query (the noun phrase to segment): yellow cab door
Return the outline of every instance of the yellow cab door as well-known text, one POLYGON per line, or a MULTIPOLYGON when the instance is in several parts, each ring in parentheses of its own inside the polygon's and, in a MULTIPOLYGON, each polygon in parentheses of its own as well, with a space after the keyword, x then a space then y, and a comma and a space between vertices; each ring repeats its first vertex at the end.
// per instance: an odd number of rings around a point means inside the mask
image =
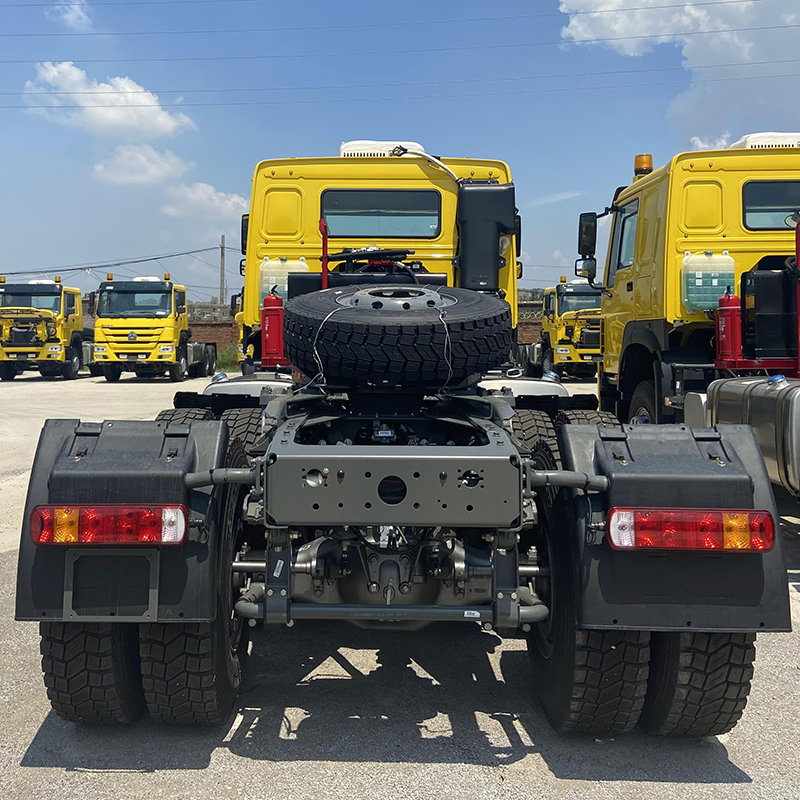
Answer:
POLYGON ((608 290, 611 297, 604 295, 602 301, 603 339, 603 370, 611 379, 618 374, 623 336, 627 322, 634 317, 634 271, 639 211, 639 198, 623 204, 615 214, 606 269, 603 284, 608 290))

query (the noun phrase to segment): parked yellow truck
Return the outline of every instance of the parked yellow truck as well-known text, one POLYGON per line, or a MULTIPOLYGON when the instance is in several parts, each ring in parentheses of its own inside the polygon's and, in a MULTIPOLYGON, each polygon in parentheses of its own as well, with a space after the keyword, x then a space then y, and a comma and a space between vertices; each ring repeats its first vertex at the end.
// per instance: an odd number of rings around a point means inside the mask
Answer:
POLYGON ((371 282, 393 274, 399 282, 445 285, 499 293, 510 306, 515 339, 517 322, 517 278, 521 275, 520 250, 521 220, 513 204, 513 186, 508 165, 498 160, 432 157, 417 143, 344 142, 337 157, 266 160, 257 165, 254 175, 250 213, 242 218, 243 288, 240 304, 230 307, 240 328, 239 353, 244 373, 269 367, 262 363, 262 309, 265 296, 273 291, 285 300, 290 299, 288 275, 293 275, 294 291, 323 288, 321 263, 326 243, 332 252, 360 251, 361 258, 330 260, 330 287, 371 282), (474 257, 468 243, 477 228, 469 217, 477 213, 498 215, 500 202, 489 192, 498 183, 510 199, 501 210, 507 215, 487 223, 499 228, 498 252, 484 252, 474 257), (409 266, 395 266, 400 251, 407 253, 409 266), (470 199, 458 205, 460 185, 470 199), (369 249, 374 248, 378 254, 371 259, 369 249), (321 233, 321 221, 328 233, 321 233))
POLYGON ((600 358, 600 293, 583 281, 575 281, 569 284, 563 275, 558 286, 544 289, 543 300, 541 343, 537 362, 543 372, 554 372, 560 376, 566 374, 577 377, 595 377, 596 365, 600 358))
POLYGON ((80 289, 63 286, 58 276, 53 280, 33 280, 26 283, 6 283, 5 278, 0 276, 0 379, 7 382, 26 369, 38 369, 43 377, 53 377, 61 375, 66 379, 77 379, 83 360, 83 321, 80 289))
POLYGON ((140 277, 129 280, 115 280, 112 274, 107 274, 107 279, 93 295, 91 303, 96 317, 93 353, 93 359, 109 383, 118 381, 123 371, 133 371, 138 377, 154 377, 167 374, 172 381, 182 381, 187 377, 204 377, 213 373, 216 365, 216 344, 192 342, 188 321, 185 286, 172 282, 168 272, 162 280, 157 277, 140 277))
POLYGON ((651 155, 636 156, 633 183, 617 190, 611 205, 602 215, 592 212, 580 215, 578 275, 594 282, 597 270, 596 251, 597 217, 611 214, 613 219, 603 284, 599 386, 601 409, 615 413, 622 421, 683 422, 686 394, 703 392, 710 383, 753 360, 753 374, 765 374, 755 361, 766 354, 797 358, 797 333, 791 274, 785 271, 786 260, 795 252, 795 229, 800 218, 800 134, 750 134, 724 150, 680 153, 655 171, 651 155), (719 358, 719 331, 714 328, 722 307, 729 303, 740 309, 742 319, 723 332, 723 336, 740 331, 744 350, 733 360, 719 358))

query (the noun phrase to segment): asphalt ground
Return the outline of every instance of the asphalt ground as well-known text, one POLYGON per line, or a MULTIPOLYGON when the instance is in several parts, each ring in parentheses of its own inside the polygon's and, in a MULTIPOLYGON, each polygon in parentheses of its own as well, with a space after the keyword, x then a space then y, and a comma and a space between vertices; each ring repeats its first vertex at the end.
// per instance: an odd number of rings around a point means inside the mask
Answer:
MULTIPOLYGON (((176 386, 165 380, 141 381, 127 375, 116 385, 86 376, 75 382, 47 381, 28 373, 0 386, 0 758, 0 797, 69 799, 118 798, 493 798, 800 798, 800 634, 761 634, 757 643, 756 675, 748 707, 740 724, 728 735, 691 742, 656 738, 637 732, 604 740, 554 735, 539 707, 522 641, 501 639, 474 626, 438 624, 415 634, 362 631, 341 623, 298 623, 291 630, 255 632, 237 712, 226 725, 212 729, 171 728, 147 719, 125 729, 82 727, 63 722, 50 710, 41 680, 36 624, 13 622, 18 534, 28 475, 42 421, 49 417, 104 419, 149 419, 169 405, 176 386)), ((800 515, 787 501, 783 527, 795 628, 800 629, 800 515)), ((572 384, 571 392, 593 391, 593 384, 572 384)), ((181 390, 204 386, 204 379, 183 383, 181 390)))

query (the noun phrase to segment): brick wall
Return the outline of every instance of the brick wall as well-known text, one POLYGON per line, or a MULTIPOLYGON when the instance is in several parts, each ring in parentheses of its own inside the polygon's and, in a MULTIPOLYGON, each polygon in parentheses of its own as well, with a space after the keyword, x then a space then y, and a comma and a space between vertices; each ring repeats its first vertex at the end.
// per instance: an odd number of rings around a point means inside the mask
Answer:
POLYGON ((518 323, 518 342, 527 344, 530 343, 539 342, 541 338, 541 320, 537 319, 520 319, 518 323))
POLYGON ((216 344, 218 349, 225 345, 236 343, 238 339, 238 327, 232 322, 217 322, 207 323, 191 322, 190 327, 192 334, 192 340, 198 342, 212 342, 216 344))

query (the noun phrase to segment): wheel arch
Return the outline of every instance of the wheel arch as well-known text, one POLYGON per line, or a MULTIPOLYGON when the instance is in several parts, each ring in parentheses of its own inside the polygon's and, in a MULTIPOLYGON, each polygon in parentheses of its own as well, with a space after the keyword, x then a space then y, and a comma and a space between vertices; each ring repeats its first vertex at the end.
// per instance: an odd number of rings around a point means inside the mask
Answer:
POLYGON ((661 360, 664 349, 658 335, 653 330, 646 328, 639 328, 628 325, 625 330, 620 362, 620 372, 619 391, 623 398, 630 399, 637 384, 642 381, 653 379, 653 366, 655 362, 661 360))

